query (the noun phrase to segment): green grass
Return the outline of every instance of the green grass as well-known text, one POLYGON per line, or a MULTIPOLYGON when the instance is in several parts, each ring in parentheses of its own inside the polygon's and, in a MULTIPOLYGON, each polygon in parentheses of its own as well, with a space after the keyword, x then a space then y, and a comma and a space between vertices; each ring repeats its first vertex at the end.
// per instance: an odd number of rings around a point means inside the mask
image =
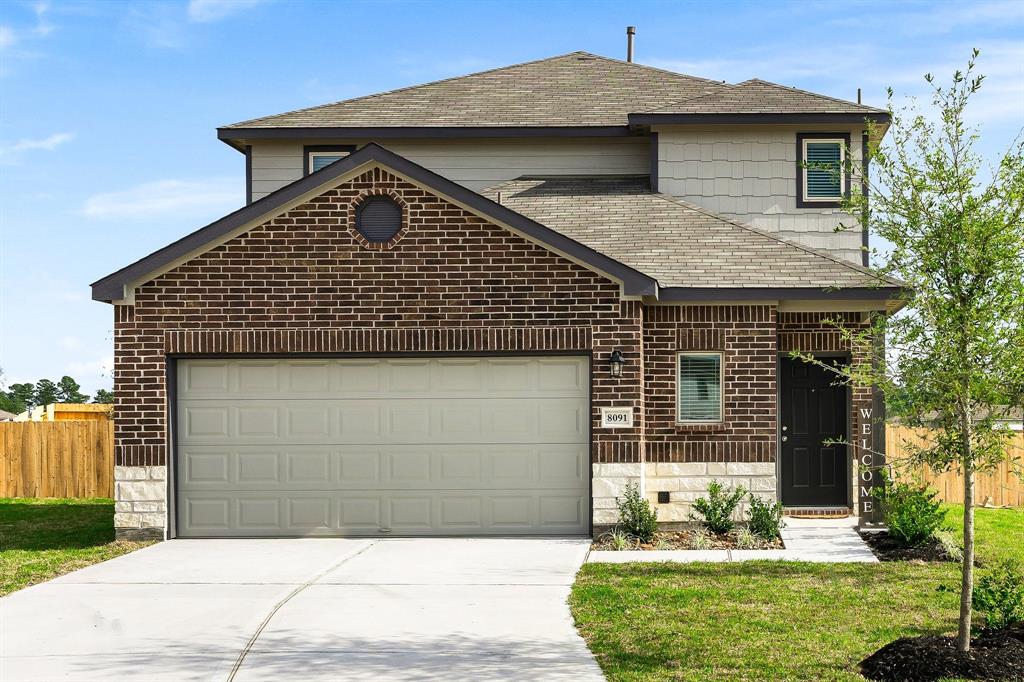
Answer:
POLYGON ((115 541, 113 523, 114 505, 111 499, 78 499, 0 498, 0 596, 74 570, 124 554, 151 543, 141 542, 115 541))
MULTIPOLYGON (((570 602, 577 624, 610 680, 861 680, 856 668, 861 659, 900 636, 947 633, 954 630, 959 599, 955 591, 938 591, 939 585, 958 586, 959 567, 954 564, 901 563, 828 565, 791 562, 751 562, 731 564, 585 564, 574 585, 570 602)), ((977 514, 978 554, 982 562, 1024 554, 1024 511, 981 509, 977 514)))

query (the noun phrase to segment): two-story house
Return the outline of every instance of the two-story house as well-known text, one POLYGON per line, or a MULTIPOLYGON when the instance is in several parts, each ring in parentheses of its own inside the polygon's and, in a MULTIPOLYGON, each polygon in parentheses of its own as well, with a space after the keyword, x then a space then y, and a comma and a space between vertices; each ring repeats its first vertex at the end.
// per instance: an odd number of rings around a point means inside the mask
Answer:
POLYGON ((115 318, 116 524, 120 535, 197 536, 584 534, 615 521, 615 500, 629 480, 638 483, 665 523, 684 520, 690 505, 716 478, 806 513, 859 513, 871 482, 862 465, 878 463, 878 394, 835 384, 828 371, 789 358, 798 349, 840 362, 868 361, 867 348, 850 348, 827 320, 838 316, 855 325, 898 306, 899 283, 880 281, 866 268, 866 236, 839 205, 858 178, 827 170, 861 158, 868 145, 866 120, 887 124, 885 111, 758 80, 731 85, 579 52, 220 127, 218 137, 244 155, 248 200, 244 207, 93 284, 93 298, 113 304, 115 318), (866 449, 833 444, 835 438, 857 439, 866 449))

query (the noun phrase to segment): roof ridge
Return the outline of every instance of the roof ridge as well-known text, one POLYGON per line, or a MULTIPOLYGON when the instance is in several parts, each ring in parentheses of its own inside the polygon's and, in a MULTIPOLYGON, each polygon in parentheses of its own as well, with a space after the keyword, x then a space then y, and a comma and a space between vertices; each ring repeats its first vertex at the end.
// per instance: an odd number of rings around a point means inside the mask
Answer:
POLYGON ((542 63, 560 60, 575 56, 584 56, 609 62, 643 69, 724 87, 732 87, 722 82, 632 62, 628 62, 581 50, 547 57, 449 77, 355 97, 253 118, 222 126, 224 128, 236 128, 268 119, 316 110, 337 105, 368 100, 420 88, 424 88, 454 81, 542 63))
POLYGON ((896 286, 904 286, 904 283, 876 272, 868 268, 832 255, 797 242, 785 239, 742 222, 728 218, 710 210, 679 198, 659 192, 651 192, 651 194, 671 203, 673 203, 727 223, 752 233, 828 260, 856 271, 896 286))
POLYGON ((460 79, 492 73, 535 64, 547 61, 553 61, 576 55, 598 56, 582 51, 574 51, 568 53, 497 67, 469 73, 401 87, 388 90, 326 103, 258 117, 230 124, 222 127, 227 128, 239 127, 266 119, 319 109, 336 105, 366 100, 423 87, 431 86, 460 79))

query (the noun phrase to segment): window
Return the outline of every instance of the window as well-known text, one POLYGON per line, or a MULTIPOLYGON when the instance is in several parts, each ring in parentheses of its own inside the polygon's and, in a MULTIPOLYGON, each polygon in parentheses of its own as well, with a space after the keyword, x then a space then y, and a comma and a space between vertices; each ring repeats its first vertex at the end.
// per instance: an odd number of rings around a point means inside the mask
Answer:
POLYGON ((304 146, 305 160, 305 175, 318 171, 334 162, 344 158, 354 151, 355 147, 351 145, 328 145, 324 146, 304 146))
POLYGON ((684 423, 710 423, 723 421, 722 375, 723 358, 721 353, 699 352, 687 352, 678 354, 677 391, 678 413, 677 421, 684 423))
POLYGON ((798 174, 797 206, 806 208, 821 207, 838 207, 848 190, 849 178, 845 168, 846 160, 846 150, 849 145, 849 135, 825 134, 802 134, 797 136, 798 144, 798 174))
POLYGON ((402 218, 402 207, 389 197, 375 196, 367 199, 358 206, 356 213, 356 229, 369 243, 382 244, 389 242, 401 230, 402 218))

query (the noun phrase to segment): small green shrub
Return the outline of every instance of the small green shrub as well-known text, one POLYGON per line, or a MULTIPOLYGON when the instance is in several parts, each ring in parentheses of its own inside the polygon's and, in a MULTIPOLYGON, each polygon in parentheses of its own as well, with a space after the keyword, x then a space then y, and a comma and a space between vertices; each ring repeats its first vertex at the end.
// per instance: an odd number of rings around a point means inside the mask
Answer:
POLYGON ((738 549, 756 549, 761 545, 761 540, 748 528, 740 528, 736 534, 736 545, 738 549))
POLYGON ((917 546, 929 539, 945 522, 945 513, 937 499, 938 493, 925 487, 885 480, 882 486, 877 487, 874 495, 882 506, 885 521, 891 536, 906 546, 917 546))
POLYGON ((996 629, 1003 628, 1024 621, 1024 573, 1019 563, 1013 560, 1003 560, 981 576, 975 584, 972 602, 973 607, 984 614, 986 627, 996 629))
POLYGON ((963 561, 963 549, 956 535, 951 531, 947 529, 940 529, 933 532, 933 537, 942 547, 944 552, 950 560, 954 561, 959 563, 963 561))
POLYGON ((736 508, 746 492, 742 487, 727 490, 719 481, 714 481, 709 485, 708 498, 700 498, 693 502, 693 508, 700 516, 691 512, 689 516, 693 520, 699 522, 710 532, 718 534, 725 534, 731 531, 735 526, 732 516, 736 508))
POLYGON ((616 497, 619 519, 617 528, 644 543, 651 542, 657 529, 657 511, 652 509, 648 501, 641 496, 638 485, 630 481, 626 486, 622 499, 616 497))
POLYGON ((784 526, 782 505, 778 503, 767 502, 751 493, 749 497, 749 520, 748 527, 753 534, 767 541, 773 541, 780 536, 780 530, 784 526))
POLYGON ((632 540, 627 534, 613 530, 609 535, 609 539, 612 545, 612 549, 615 551, 624 551, 632 548, 632 540))
POLYGON ((699 528, 693 532, 690 541, 691 548, 695 550, 709 550, 713 548, 713 545, 711 537, 705 529, 699 528))

